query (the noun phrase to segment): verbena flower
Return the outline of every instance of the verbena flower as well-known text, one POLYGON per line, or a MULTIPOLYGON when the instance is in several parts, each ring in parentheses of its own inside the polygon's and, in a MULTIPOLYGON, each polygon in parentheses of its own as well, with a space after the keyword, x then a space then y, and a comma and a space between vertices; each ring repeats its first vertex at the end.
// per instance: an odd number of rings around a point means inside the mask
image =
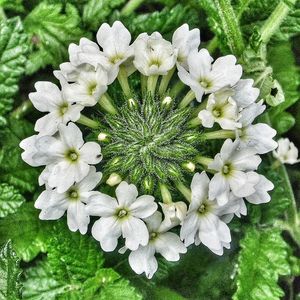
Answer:
POLYGON ((281 163, 292 164, 298 163, 300 160, 298 157, 298 150, 294 144, 295 143, 291 142, 288 138, 282 138, 278 140, 278 147, 275 152, 274 150, 273 152, 273 156, 278 159, 281 163))
MULTIPOLYGON (((114 251, 119 245, 125 245, 119 252, 130 249, 129 262, 134 271, 151 278, 157 269, 156 252, 171 261, 176 261, 189 245, 202 243, 219 256, 230 246, 231 236, 227 223, 235 216, 240 217, 247 214, 246 200, 253 205, 270 201, 269 191, 273 189, 273 184, 257 171, 261 160, 259 155, 275 150, 277 144, 273 139, 277 132, 265 123, 256 123, 256 119, 266 108, 252 79, 241 79, 242 69, 233 55, 219 57, 214 61, 206 49, 198 49, 200 44, 200 34, 198 29, 190 29, 186 23, 174 31, 172 42, 165 40, 158 31, 151 34, 141 33, 134 42, 129 32, 121 22, 117 21, 111 25, 103 24, 97 34, 97 43, 85 38, 69 46, 69 61, 61 64, 59 70, 54 71, 54 75, 59 81, 61 88, 49 82, 37 82, 36 92, 29 94, 34 107, 47 114, 36 122, 37 134, 23 140, 20 144, 23 160, 33 166, 45 166, 39 177, 39 184, 46 187, 36 202, 36 207, 41 209, 40 219, 58 219, 66 213, 70 231, 78 230, 83 234, 87 232, 91 216, 101 217, 90 225, 93 237, 98 240, 103 251, 114 251), (99 184, 100 172, 104 174, 99 184)), ((273 154, 283 162, 297 163, 297 149, 289 142, 279 140, 279 149, 273 154)))

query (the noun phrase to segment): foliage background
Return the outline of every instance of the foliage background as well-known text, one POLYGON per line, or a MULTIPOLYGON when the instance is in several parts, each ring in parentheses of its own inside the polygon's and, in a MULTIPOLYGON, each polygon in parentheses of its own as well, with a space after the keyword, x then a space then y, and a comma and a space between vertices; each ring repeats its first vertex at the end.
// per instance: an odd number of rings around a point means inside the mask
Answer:
POLYGON ((33 125, 39 114, 28 107, 26 100, 36 80, 55 80, 51 72, 67 59, 68 44, 84 37, 95 38, 95 34, 101 23, 119 19, 128 27, 134 38, 141 32, 159 31, 169 40, 176 28, 184 23, 201 29, 201 47, 207 47, 214 57, 230 53, 235 54, 244 68, 245 75, 254 78, 256 85, 261 88, 261 97, 270 105, 262 118, 278 130, 278 136, 288 136, 300 147, 299 65, 300 61, 300 2, 295 0, 187 0, 183 1, 169 0, 68 0, 0 0, 0 247, 0 299, 28 299, 43 300, 60 299, 197 299, 214 300, 218 299, 253 300, 300 299, 299 263, 300 226, 296 203, 300 196, 300 175, 299 166, 278 166, 270 155, 264 157, 262 172, 275 183, 271 203, 258 206, 248 206, 248 217, 230 223, 233 236, 232 249, 222 257, 215 256, 204 247, 194 247, 177 263, 160 262, 160 268, 152 281, 136 275, 129 268, 126 257, 101 253, 99 246, 91 237, 70 232, 66 227, 66 220, 47 222, 38 220, 38 211, 33 208, 33 203, 40 191, 37 182, 38 171, 22 162, 18 145, 21 139, 33 134, 33 125))

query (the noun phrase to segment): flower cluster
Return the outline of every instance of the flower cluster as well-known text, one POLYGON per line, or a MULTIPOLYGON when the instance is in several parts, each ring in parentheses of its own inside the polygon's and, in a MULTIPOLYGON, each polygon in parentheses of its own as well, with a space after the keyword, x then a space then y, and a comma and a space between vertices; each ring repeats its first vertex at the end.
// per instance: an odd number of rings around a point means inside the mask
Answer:
POLYGON ((60 83, 60 87, 50 82, 39 82, 35 84, 36 91, 28 95, 35 109, 47 114, 37 120, 35 127, 36 135, 29 137, 21 142, 23 160, 32 166, 46 166, 39 176, 39 185, 45 185, 45 189, 35 202, 35 207, 41 210, 40 219, 50 220, 59 219, 67 212, 67 222, 71 231, 87 232, 91 216, 100 217, 91 228, 92 236, 99 241, 103 251, 114 251, 121 242, 120 254, 130 250, 129 264, 137 274, 145 273, 150 279, 158 268, 157 253, 169 261, 177 261, 190 245, 202 243, 216 254, 222 255, 225 248, 230 248, 231 236, 228 224, 233 217, 247 214, 246 200, 254 205, 270 201, 269 191, 273 189, 273 184, 256 170, 261 162, 260 155, 274 150, 278 145, 273 139, 277 132, 266 124, 253 122, 266 108, 259 96, 259 90, 253 86, 253 79, 242 79, 242 69, 232 54, 213 60, 206 49, 198 50, 200 43, 200 33, 198 29, 190 30, 186 23, 174 32, 171 42, 166 40, 157 32, 150 34, 143 33, 131 44, 131 35, 121 22, 117 21, 112 25, 103 24, 97 34, 97 44, 85 38, 80 39, 79 45, 71 44, 69 48, 69 61, 62 64, 54 74, 60 83), (82 132, 88 133, 88 142, 84 141, 82 132), (225 141, 221 147, 211 140, 225 141))

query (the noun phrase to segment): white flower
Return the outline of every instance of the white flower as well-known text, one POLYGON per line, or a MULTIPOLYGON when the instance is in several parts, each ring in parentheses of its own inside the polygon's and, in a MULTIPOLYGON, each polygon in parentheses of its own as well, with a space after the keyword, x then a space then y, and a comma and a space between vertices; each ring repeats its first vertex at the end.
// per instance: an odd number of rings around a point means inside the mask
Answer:
POLYGON ((76 122, 80 117, 80 113, 84 106, 78 104, 74 104, 75 101, 69 101, 66 96, 63 89, 62 91, 54 84, 50 82, 46 82, 40 81, 35 84, 36 92, 30 93, 29 98, 36 109, 42 112, 49 112, 48 114, 41 118, 37 120, 35 126, 35 130, 41 134, 39 135, 53 135, 58 129, 58 124, 65 124, 71 121, 76 122))
POLYGON ((178 261, 180 258, 180 253, 186 253, 187 250, 183 243, 181 242, 179 237, 174 233, 168 232, 162 224, 162 214, 157 211, 150 217, 145 220, 148 228, 150 237, 149 242, 146 246, 141 246, 136 250, 131 252, 129 256, 129 263, 132 269, 138 274, 146 273, 147 278, 151 279, 158 267, 157 261, 155 257, 155 253, 161 254, 166 260, 171 261, 178 261))
POLYGON ((109 84, 114 81, 118 74, 120 65, 133 55, 133 47, 129 45, 131 41, 131 37, 130 33, 120 21, 115 21, 111 27, 106 23, 102 24, 97 33, 97 40, 102 49, 102 51, 96 49, 96 46, 91 46, 93 45, 82 47, 82 52, 78 52, 77 57, 81 63, 87 63, 92 65, 96 68, 98 64, 104 67, 108 74, 108 80, 109 84))
POLYGON ((186 216, 187 208, 186 204, 182 201, 177 201, 179 202, 174 202, 166 204, 164 203, 159 203, 161 206, 163 211, 164 217, 164 219, 163 224, 167 227, 175 226, 180 224, 185 217, 186 216))
POLYGON ((47 173, 48 177, 46 181, 49 186, 53 188, 57 188, 57 192, 60 193, 64 192, 72 186, 74 182, 79 182, 87 175, 90 169, 90 165, 96 164, 100 162, 102 158, 101 149, 97 143, 93 142, 84 143, 80 129, 73 123, 70 123, 67 125, 60 124, 58 128, 59 132, 59 136, 55 137, 49 136, 44 136, 37 139, 35 145, 37 153, 33 155, 33 160, 40 165, 48 165, 47 173))
POLYGON ((253 79, 242 79, 237 82, 233 89, 234 90, 234 94, 232 97, 236 102, 239 108, 242 109, 247 107, 253 103, 255 102, 259 95, 259 89, 254 87, 253 86, 254 82, 253 79))
POLYGON ((75 102, 84 106, 94 106, 100 99, 102 95, 106 92, 108 83, 108 76, 106 72, 101 65, 98 65, 96 69, 92 66, 86 64, 79 67, 80 69, 80 73, 77 77, 75 83, 65 84, 65 92, 67 99, 71 102, 75 102))
POLYGON ((191 185, 192 198, 187 214, 187 216, 184 220, 181 228, 180 235, 181 239, 184 240, 185 245, 188 246, 194 243, 198 246, 201 242, 213 252, 219 255, 223 255, 223 247, 230 248, 231 237, 229 227, 222 221, 221 221, 218 215, 218 205, 217 201, 208 199, 209 178, 204 171, 201 174, 197 173, 194 176, 191 185))
POLYGON ((278 141, 278 147, 275 152, 274 150, 272 155, 282 163, 291 164, 299 163, 300 159, 298 159, 298 150, 294 144, 295 143, 291 142, 288 138, 280 138, 278 141))
POLYGON ((233 89, 224 88, 210 95, 207 102, 206 109, 199 112, 198 116, 201 120, 201 124, 205 127, 212 128, 215 122, 219 124, 223 129, 233 130, 242 126, 238 121, 239 117, 240 117, 239 113, 239 109, 237 104, 231 96, 233 95, 233 89))
POLYGON ((253 204, 257 204, 266 203, 270 201, 271 199, 270 195, 267 192, 273 190, 274 186, 272 182, 268 180, 265 176, 261 175, 259 175, 259 182, 254 185, 255 192, 252 194, 244 198, 247 200, 247 201, 253 204))
POLYGON ((34 167, 38 166, 42 166, 38 162, 33 159, 33 157, 38 151, 35 145, 35 144, 37 140, 40 136, 38 135, 33 135, 21 141, 19 145, 24 151, 21 155, 22 159, 28 164, 34 167))
POLYGON ((173 35, 172 40, 172 44, 174 48, 178 50, 177 61, 177 63, 186 69, 188 68, 187 62, 187 58, 190 52, 194 51, 198 51, 198 48, 200 44, 200 31, 199 29, 195 29, 189 30, 189 25, 187 24, 183 24, 183 25, 176 29, 176 30, 173 35))
POLYGON ((209 187, 209 199, 217 199, 218 203, 224 205, 228 200, 230 189, 236 197, 247 197, 255 192, 254 186, 258 183, 259 177, 257 173, 248 171, 256 170, 262 159, 256 154, 256 150, 253 148, 247 148, 239 149, 239 140, 234 141, 227 139, 224 143, 219 153, 215 157, 213 161, 208 166, 209 169, 217 171, 210 182, 209 187))
POLYGON ((117 247, 118 238, 122 235, 125 239, 125 243, 126 247, 132 250, 136 250, 139 245, 147 245, 149 238, 148 231, 145 224, 141 219, 147 218, 157 210, 157 205, 154 201, 154 197, 149 195, 144 195, 137 198, 138 194, 136 186, 122 181, 116 189, 116 199, 101 193, 97 196, 93 197, 87 207, 90 215, 102 217, 94 223, 92 230, 93 237, 100 242, 101 248, 105 251, 112 251, 117 247))
POLYGON ((153 32, 150 36, 145 33, 140 34, 134 43, 134 58, 133 63, 138 70, 144 75, 148 76, 153 75, 166 75, 168 71, 174 67, 176 60, 177 54, 177 50, 174 50, 171 43, 163 39, 161 35, 157 32, 153 32))
POLYGON ((64 193, 58 193, 56 189, 46 189, 38 198, 35 203, 35 207, 41 210, 39 217, 42 220, 53 220, 61 218, 67 210, 67 220, 68 226, 71 231, 75 231, 79 230, 81 234, 85 234, 87 232, 87 228, 90 221, 89 215, 86 210, 85 204, 89 202, 90 197, 100 192, 92 191, 100 181, 102 176, 101 172, 96 172, 96 167, 91 167, 87 176, 79 182, 73 185, 64 193))
POLYGON ((206 49, 202 49, 198 52, 191 52, 188 57, 187 62, 189 71, 186 71, 183 67, 179 68, 178 76, 182 82, 189 86, 195 93, 197 101, 201 102, 203 94, 215 92, 220 89, 227 86, 231 87, 235 85, 241 77, 242 73, 242 68, 240 65, 236 65, 236 59, 233 55, 229 55, 219 58, 212 64, 213 60, 206 49))

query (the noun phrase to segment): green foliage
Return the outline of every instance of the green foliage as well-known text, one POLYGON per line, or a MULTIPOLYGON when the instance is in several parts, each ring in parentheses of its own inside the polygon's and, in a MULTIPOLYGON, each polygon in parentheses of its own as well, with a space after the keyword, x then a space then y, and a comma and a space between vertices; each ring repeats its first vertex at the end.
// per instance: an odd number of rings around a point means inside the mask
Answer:
POLYGON ((11 10, 17 12, 24 12, 24 7, 22 3, 24 1, 20 0, 0 0, 0 7, 5 8, 3 9, 11 10))
POLYGON ((72 42, 77 42, 80 37, 86 36, 80 28, 81 19, 79 17, 77 9, 71 4, 66 4, 64 11, 62 4, 49 4, 46 2, 42 2, 38 5, 26 17, 24 21, 24 27, 29 36, 31 48, 31 52, 28 60, 26 64, 26 70, 27 74, 31 74, 41 68, 43 68, 49 64, 56 67, 65 60, 67 59, 67 55, 68 45, 72 42))
POLYGON ((239 254, 238 263, 238 273, 236 278, 237 284, 237 290, 234 295, 233 300, 242 300, 246 299, 251 300, 279 300, 284 294, 282 290, 278 285, 278 279, 280 275, 290 275, 290 267, 288 261, 288 246, 281 236, 280 230, 276 229, 262 229, 248 228, 244 238, 241 242, 242 249, 239 254))
POLYGON ((5 183, 0 183, 0 218, 7 216, 7 215, 15 212, 22 204, 25 200, 23 196, 19 193, 19 191, 12 186, 9 185, 5 183))
POLYGON ((20 299, 20 284, 19 279, 21 271, 19 264, 20 260, 17 256, 13 249, 10 241, 9 241, 1 247, 0 252, 0 300, 15 300, 20 299))
POLYGON ((99 28, 99 24, 100 24, 105 21, 107 17, 108 17, 112 14, 113 10, 117 8, 121 5, 127 1, 124 0, 89 0, 87 4, 84 5, 82 19, 85 25, 91 30, 96 30, 99 28))
POLYGON ((13 108, 13 98, 19 89, 18 83, 20 78, 24 72, 24 68, 26 61, 25 55, 28 48, 26 45, 26 36, 23 32, 23 26, 19 17, 14 18, 3 21, 0 21, 0 116, 2 116, 13 108))

